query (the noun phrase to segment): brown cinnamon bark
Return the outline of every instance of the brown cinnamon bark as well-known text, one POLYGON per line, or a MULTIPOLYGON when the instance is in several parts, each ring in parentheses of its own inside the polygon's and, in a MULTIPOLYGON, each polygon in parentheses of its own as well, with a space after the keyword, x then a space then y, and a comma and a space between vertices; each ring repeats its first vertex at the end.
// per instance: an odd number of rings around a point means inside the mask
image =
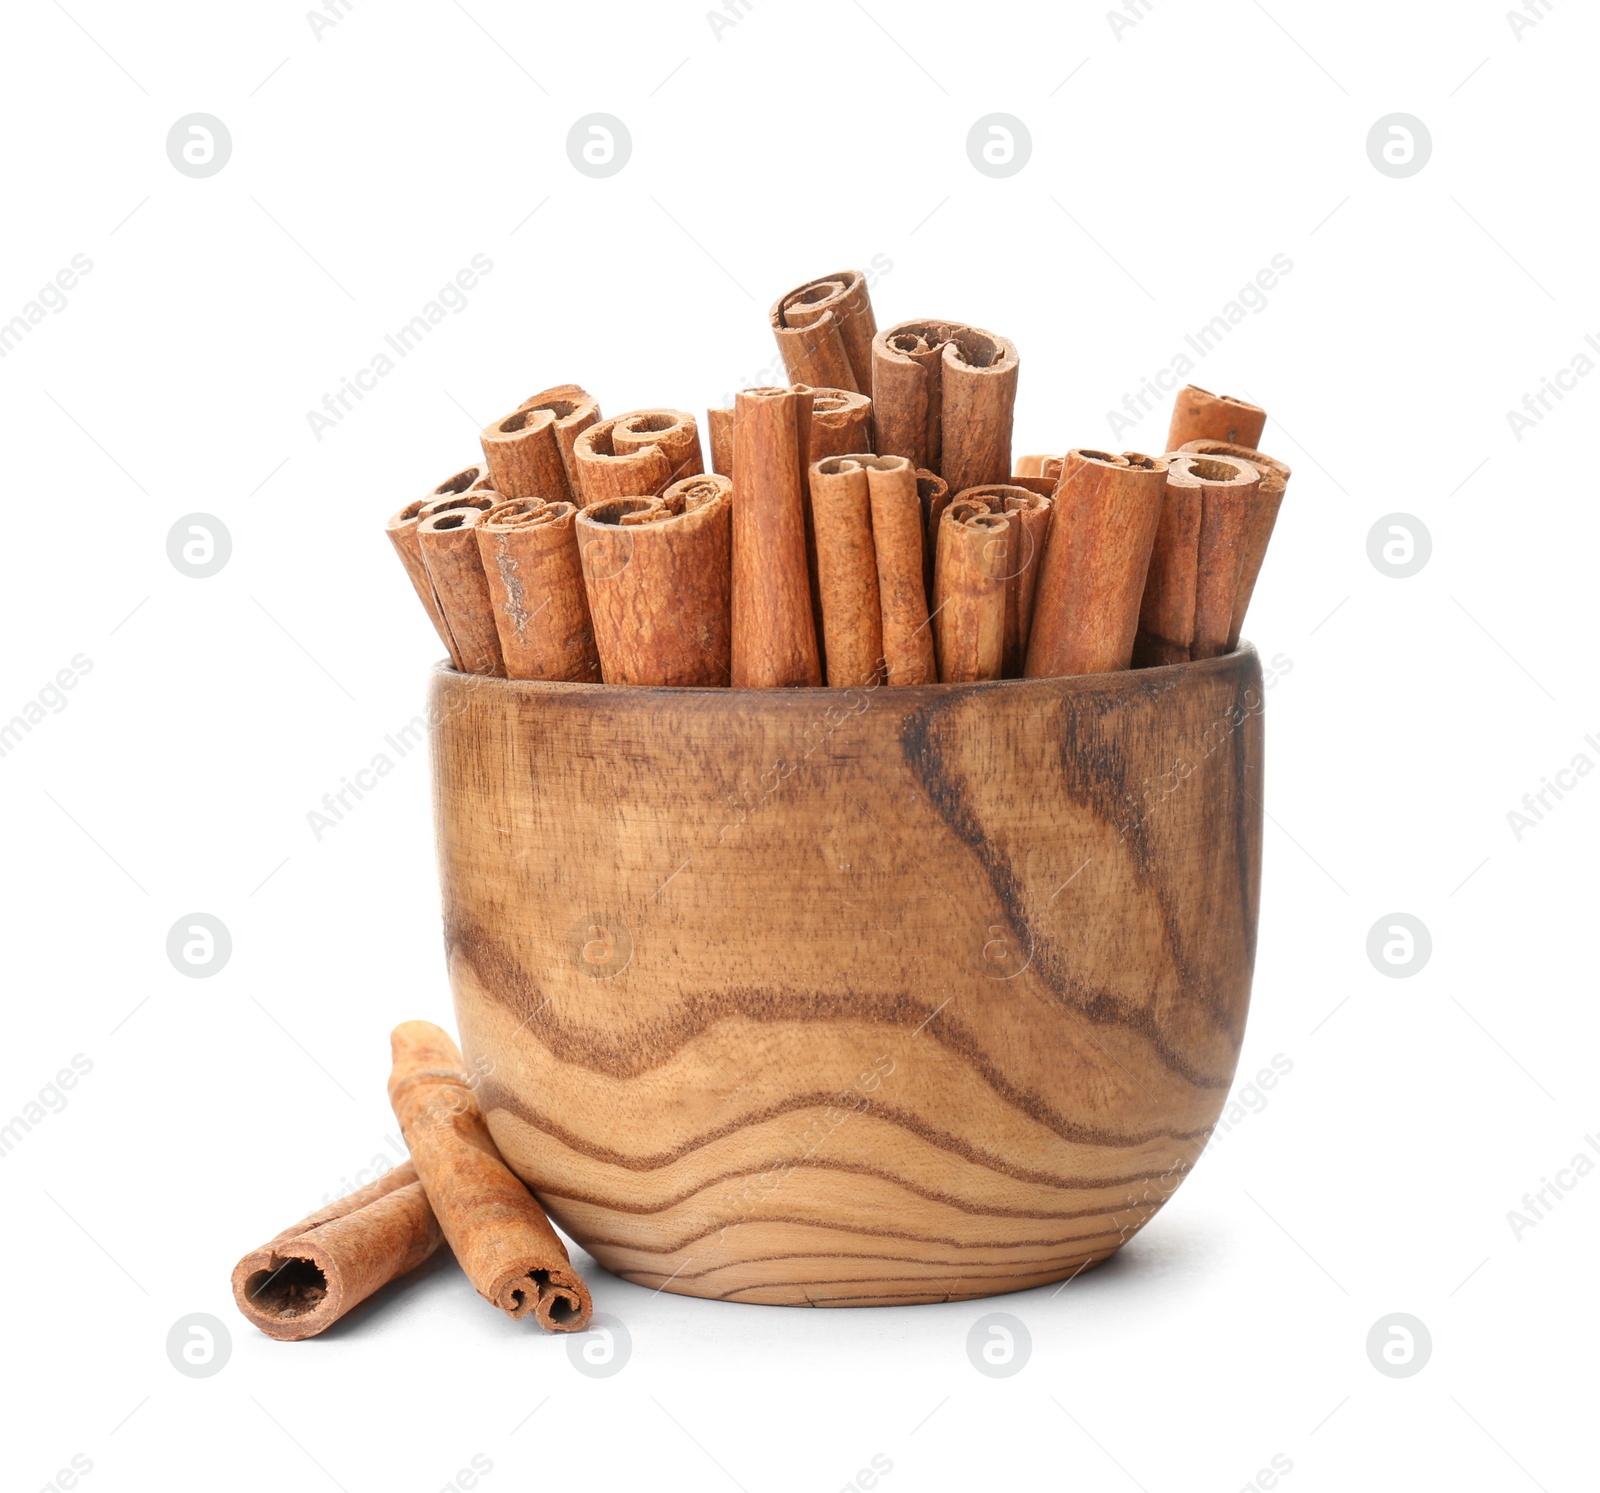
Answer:
POLYGON ((822 672, 807 560, 805 457, 812 395, 777 388, 740 391, 736 398, 732 551, 732 683, 741 689, 821 685, 822 672))
POLYGON ((1051 498, 1022 487, 1015 477, 1012 482, 969 489, 957 496, 959 500, 981 502, 1007 519, 1006 600, 1003 675, 1010 678, 1023 676, 1042 553, 1051 518, 1051 498))
POLYGON ((396 1027, 391 1038, 393 1061, 388 1094, 442 1232, 477 1292, 516 1320, 531 1313, 547 1331, 582 1331, 593 1312, 591 1295, 537 1201, 504 1164, 487 1128, 458 1048, 445 1032, 428 1022, 411 1021, 396 1027))
POLYGON ((870 393, 872 373, 872 347, 876 324, 864 276, 861 271, 851 270, 813 280, 786 293, 772 306, 769 317, 791 384, 870 393))
POLYGON ((265 1334, 281 1341, 301 1340, 319 1334, 376 1291, 430 1258, 443 1238, 413 1164, 408 1160, 358 1191, 311 1214, 243 1257, 233 1270, 232 1289, 239 1311, 265 1334))
POLYGON ((406 505, 386 522, 385 530, 429 618, 459 671, 462 667, 448 624, 440 607, 433 583, 427 572, 417 535, 417 528, 425 510, 440 500, 465 494, 485 478, 485 469, 479 464, 463 469, 441 483, 427 495, 406 505))
POLYGON ((678 479, 703 472, 697 428, 692 415, 674 410, 637 411, 591 425, 578 435, 572 452, 581 490, 581 507, 623 496, 657 496, 678 479))
POLYGON ((597 682, 601 677, 574 525, 578 510, 569 502, 548 503, 532 498, 498 503, 483 514, 474 528, 507 678, 597 682))
POLYGON ((1006 567, 1008 548, 1008 519, 982 502, 956 498, 940 519, 935 572, 935 605, 933 620, 939 677, 942 682, 967 682, 1001 678, 1005 636, 1006 567))
POLYGON ((951 490, 942 477, 924 468, 918 468, 916 474, 919 503, 922 510, 924 589, 930 608, 933 600, 933 581, 939 522, 951 499, 951 490))
POLYGON ((421 511, 416 537, 442 613, 454 641, 453 662, 461 672, 502 676, 504 671, 494 613, 474 531, 484 512, 494 505, 495 493, 472 491, 457 497, 437 499, 421 511))
POLYGON ((1013 480, 1020 477, 1035 478, 1042 477, 1045 463, 1052 461, 1059 461, 1060 457, 1054 457, 1047 454, 1016 455, 1013 462, 1012 476, 1013 480))
POLYGON ((603 679, 609 684, 668 686, 725 686, 729 682, 731 658, 731 479, 718 474, 685 477, 657 498, 619 498, 592 505, 578 516, 577 528, 583 571, 603 679))
POLYGON ((1132 660, 1152 550, 1162 518, 1168 463, 1166 459, 1079 449, 1066 454, 1042 557, 1025 672, 1029 678, 1126 670, 1132 660))
POLYGON ((884 652, 882 619, 868 471, 856 456, 834 455, 810 465, 809 486, 817 556, 817 571, 825 644, 827 684, 845 689, 870 683, 877 677, 884 652))
POLYGON ((577 503, 580 490, 574 456, 575 443, 579 435, 602 418, 598 401, 577 384, 564 384, 543 390, 522 403, 520 410, 547 411, 554 417, 553 428, 567 479, 567 492, 561 496, 577 503))
POLYGON ((915 466, 937 470, 957 494, 967 488, 1005 481, 1010 472, 1012 424, 1018 372, 1017 351, 1007 339, 963 324, 937 321, 908 321, 879 332, 872 345, 874 414, 879 452, 908 456, 915 466))
POLYGON ((1166 490, 1140 612, 1135 662, 1143 667, 1217 656, 1227 649, 1249 527, 1249 509, 1257 500, 1261 477, 1248 463, 1176 452, 1167 459, 1166 490))
POLYGON ((870 494, 872 531, 882 620, 883 678, 892 687, 936 682, 938 674, 924 575, 925 525, 921 476, 905 457, 863 454, 852 458, 866 469, 870 494))
POLYGON ((1167 441, 1167 451, 1176 451, 1186 443, 1198 439, 1213 439, 1248 447, 1258 447, 1267 416, 1264 410, 1234 396, 1221 395, 1190 385, 1178 391, 1167 441))
POLYGON ((873 452, 872 401, 866 394, 847 389, 796 385, 796 393, 808 393, 813 397, 808 448, 811 463, 830 457, 873 452))
POLYGON ((1259 471, 1262 479, 1255 502, 1251 504, 1241 560, 1239 580, 1227 642, 1227 652, 1237 647, 1246 616, 1292 471, 1287 464, 1254 449, 1222 441, 1199 439, 1185 443, 1184 451, 1241 461, 1259 471))
MULTIPOLYGON (((480 438, 493 487, 506 499, 537 498, 553 502, 572 500, 567 461, 563 451, 558 409, 567 411, 566 420, 578 419, 576 404, 561 400, 554 409, 547 405, 526 404, 482 430, 480 438)), ((595 419, 567 433, 571 441, 595 419)))
POLYGON ((1048 498, 1053 497, 1055 489, 1059 481, 1059 474, 1050 477, 1019 475, 1014 473, 1008 480, 1009 485, 1020 488, 1030 493, 1048 498))
POLYGON ((710 450, 711 468, 713 473, 731 477, 733 461, 733 435, 735 411, 731 408, 714 407, 707 410, 707 437, 710 450))

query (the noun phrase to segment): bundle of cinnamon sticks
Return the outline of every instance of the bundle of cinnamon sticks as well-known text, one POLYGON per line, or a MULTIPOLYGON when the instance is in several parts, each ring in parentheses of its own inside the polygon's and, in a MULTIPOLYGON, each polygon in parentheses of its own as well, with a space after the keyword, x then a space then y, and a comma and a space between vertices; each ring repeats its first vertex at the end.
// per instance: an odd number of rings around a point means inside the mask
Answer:
POLYGON ((386 530, 456 670, 517 679, 746 688, 896 686, 1094 673, 1207 659, 1235 649, 1290 472, 1258 449, 1266 416, 1256 405, 1189 386, 1179 393, 1164 456, 1077 448, 1056 456, 1011 454, 1019 358, 1009 339, 955 321, 908 320, 879 331, 862 273, 850 270, 805 283, 781 297, 768 314, 790 384, 739 391, 732 407, 707 411, 708 473, 694 416, 664 407, 603 419, 596 399, 574 384, 545 389, 481 432, 482 463, 465 468, 390 518, 386 530))

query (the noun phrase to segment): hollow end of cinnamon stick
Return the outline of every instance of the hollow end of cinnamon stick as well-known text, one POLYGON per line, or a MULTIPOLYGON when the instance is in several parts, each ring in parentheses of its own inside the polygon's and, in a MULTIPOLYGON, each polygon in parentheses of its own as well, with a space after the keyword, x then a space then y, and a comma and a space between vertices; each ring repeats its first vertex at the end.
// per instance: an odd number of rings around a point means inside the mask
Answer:
POLYGON ((417 529, 417 540, 440 607, 456 645, 456 667, 466 672, 504 677, 504 665, 491 596, 475 530, 484 513, 493 506, 494 494, 470 493, 457 498, 442 499, 424 508, 417 529))
POLYGON ((1190 385, 1180 390, 1176 398, 1167 440, 1167 451, 1176 451, 1192 440, 1213 439, 1258 449, 1267 417, 1263 409, 1235 396, 1215 394, 1198 386, 1190 385))
POLYGON ((877 328, 865 277, 860 270, 847 270, 813 279, 785 293, 773 305, 768 316, 791 384, 869 393, 872 386, 872 344, 877 328))

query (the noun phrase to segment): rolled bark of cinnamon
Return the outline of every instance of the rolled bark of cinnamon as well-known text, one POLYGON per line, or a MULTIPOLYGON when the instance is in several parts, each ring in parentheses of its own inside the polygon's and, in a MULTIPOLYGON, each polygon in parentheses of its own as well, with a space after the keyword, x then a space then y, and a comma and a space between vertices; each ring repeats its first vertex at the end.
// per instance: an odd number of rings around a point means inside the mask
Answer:
POLYGON ((535 395, 509 415, 485 428, 480 438, 493 487, 506 499, 537 497, 551 502, 572 501, 572 450, 580 433, 599 420, 598 404, 576 385, 565 385, 535 395))
POLYGON ((438 500, 422 510, 416 536, 442 612, 456 645, 454 663, 463 672, 504 677, 504 666, 492 602, 475 532, 483 513, 493 506, 495 494, 475 491, 456 498, 438 500))
POLYGON ((584 578, 603 678, 607 684, 666 686, 727 686, 731 668, 731 479, 716 473, 682 479, 657 498, 619 498, 592 505, 579 514, 577 528, 584 578))
POLYGON ((868 473, 856 456, 834 455, 810 465, 809 484, 817 557, 817 570, 825 644, 827 684, 837 688, 859 687, 875 680, 884 654, 882 617, 868 473))
POLYGON ((733 460, 733 433, 735 412, 732 408, 715 407, 707 409, 707 437, 710 450, 711 468, 713 473, 731 477, 733 460))
POLYGON ((441 483, 427 495, 406 505, 386 522, 385 531, 422 605, 457 669, 463 668, 452 636, 424 561, 417 535, 417 528, 424 511, 439 500, 461 495, 475 488, 485 478, 485 467, 473 465, 463 469, 441 483))
POLYGON ((915 466, 939 471, 956 494, 971 487, 1004 482, 1011 471, 1011 436, 1018 371, 1017 351, 1006 338, 962 324, 937 321, 906 321, 878 333, 872 344, 874 414, 879 452, 908 456, 915 466))
POLYGON ((1051 461, 1059 462, 1060 458, 1044 454, 1017 455, 1013 460, 1012 480, 1020 477, 1035 478, 1042 477, 1045 464, 1051 461))
POLYGON ((1251 504, 1248 525, 1243 544, 1239 580, 1227 642, 1228 653, 1237 647, 1246 615, 1265 557, 1291 474, 1288 464, 1251 448, 1217 440, 1198 439, 1185 443, 1183 451, 1241 461, 1260 472, 1262 478, 1255 502, 1251 504))
POLYGON ((768 316, 791 384, 871 393, 872 345, 877 328, 864 275, 855 269, 812 280, 784 294, 773 306, 768 316))
POLYGON ((905 457, 861 454, 852 458, 866 470, 870 495, 872 530, 882 621, 882 676, 891 687, 935 683, 938 673, 924 577, 925 525, 921 476, 905 457))
POLYGON ((918 468, 915 473, 923 528, 924 591, 931 609, 933 603, 935 558, 937 549, 938 524, 951 499, 951 489, 941 476, 925 468, 918 468))
POLYGON ((1261 480, 1259 472, 1244 462, 1177 452, 1167 459, 1166 488, 1141 608, 1135 662, 1142 666, 1161 665, 1221 655, 1227 649, 1249 527, 1250 509, 1257 499, 1261 480))
POLYGON ((304 1218, 243 1257, 234 1268, 231 1283, 239 1311, 269 1337, 286 1341, 302 1340, 319 1334, 389 1282, 417 1267, 434 1253, 443 1237, 413 1163, 406 1161, 358 1191, 304 1218))
POLYGON ((679 410, 637 411, 593 424, 577 436, 572 452, 581 491, 581 506, 625 496, 657 496, 676 481, 703 471, 697 428, 692 416, 679 410))
POLYGON ((1025 669, 1028 678, 1120 671, 1132 663, 1142 600, 1165 499, 1168 462, 1162 458, 1079 449, 1066 453, 1041 562, 1025 669))
POLYGON ((940 520, 935 573, 935 606, 933 619, 939 678, 943 682, 968 682, 1001 678, 1005 635, 1008 520, 985 503, 958 498, 951 503, 940 520))
POLYGON ((1014 481, 970 489, 958 495, 958 500, 982 503, 1007 519, 1005 626, 1002 667, 1004 678, 1022 677, 1025 666, 1041 558, 1052 512, 1050 497, 1030 490, 1014 481))
POLYGON ((822 672, 807 556, 806 457, 811 396, 786 388, 742 390, 736 397, 732 539, 732 684, 739 689, 821 685, 822 672))
POLYGON ((480 1294, 515 1320, 532 1314, 547 1331, 582 1331, 593 1312, 590 1293, 538 1203, 504 1163, 487 1128, 457 1046, 444 1031, 428 1022, 410 1021, 395 1028, 391 1039, 393 1064, 388 1093, 438 1223, 462 1267, 480 1294))
POLYGON ((1267 417, 1264 410, 1234 396, 1214 394, 1191 384, 1178 392, 1167 440, 1167 451, 1176 451, 1188 442, 1199 439, 1213 439, 1252 448, 1258 447, 1267 417))
POLYGON ((1021 475, 1013 474, 1008 480, 1008 485, 1023 489, 1029 493, 1047 498, 1051 498, 1059 481, 1059 474, 1050 477, 1021 475))
POLYGON ((601 676, 574 526, 578 510, 569 502, 548 503, 534 498, 495 503, 474 526, 507 678, 597 682, 601 676))

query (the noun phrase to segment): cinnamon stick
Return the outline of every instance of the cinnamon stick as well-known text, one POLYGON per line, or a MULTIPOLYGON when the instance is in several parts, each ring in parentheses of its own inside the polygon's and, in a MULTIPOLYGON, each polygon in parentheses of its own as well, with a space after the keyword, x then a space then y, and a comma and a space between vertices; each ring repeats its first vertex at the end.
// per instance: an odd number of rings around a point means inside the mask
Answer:
POLYGON ((385 531, 425 611, 458 670, 464 666, 456 653, 455 642, 439 604, 432 580, 428 575, 417 536, 417 528, 424 510, 441 499, 461 495, 474 488, 485 477, 485 467, 473 465, 463 469, 441 483, 425 496, 408 504, 390 517, 385 526, 385 531))
POLYGON ((786 293, 772 306, 769 317, 791 384, 869 393, 872 386, 872 348, 876 324, 864 275, 856 269, 812 280, 786 293))
POLYGON ((731 673, 731 606, 732 482, 725 476, 711 474, 686 477, 655 498, 620 497, 587 507, 578 517, 577 528, 585 586, 605 683, 662 686, 726 686, 731 673))
POLYGON ((413 1163, 406 1161, 358 1191, 311 1214, 246 1255, 234 1267, 231 1284, 239 1311, 265 1334, 281 1341, 301 1340, 319 1334, 383 1286, 427 1260, 438 1247, 443 1237, 413 1163))
POLYGON ((453 663, 463 672, 505 677, 492 602, 474 530, 484 511, 493 506, 495 493, 473 491, 458 497, 437 500, 423 509, 417 529, 417 540, 442 613, 454 640, 453 663))
POLYGON ((1052 461, 1059 462, 1060 458, 1044 454, 1017 455, 1013 460, 1012 479, 1020 477, 1036 478, 1043 477, 1045 463, 1052 461))
POLYGON ((732 408, 714 407, 707 410, 707 438, 710 451, 712 473, 731 477, 733 460, 733 434, 734 412, 732 408))
POLYGON ((572 500, 572 452, 579 434, 600 419, 597 402, 574 384, 546 390, 520 405, 513 413, 486 427, 479 438, 494 488, 506 499, 535 497, 554 502, 572 500))
POLYGON ((873 541, 880 597, 884 679, 891 687, 935 682, 938 676, 924 575, 925 526, 921 475, 905 457, 863 454, 852 458, 865 468, 869 484, 873 541))
POLYGON ((939 678, 943 682, 968 682, 1001 678, 1005 635, 1005 575, 1008 547, 1008 520, 982 502, 956 498, 940 519, 935 572, 934 628, 939 678))
POLYGON ((1234 396, 1214 394, 1191 384, 1178 392, 1167 440, 1167 451, 1179 450, 1185 443, 1198 439, 1213 439, 1248 447, 1258 447, 1267 416, 1264 410, 1234 396))
POLYGON ((1185 443, 1183 450, 1242 461, 1260 472, 1262 479, 1255 502, 1251 504, 1241 560, 1239 580, 1227 642, 1227 652, 1237 647, 1246 616, 1292 471, 1287 464, 1251 448, 1221 441, 1199 439, 1185 443))
POLYGON ((1011 471, 1011 434, 1018 373, 1017 351, 1007 339, 974 327, 943 321, 906 321, 878 333, 872 344, 874 413, 880 453, 908 456, 915 466, 937 470, 957 494, 967 488, 1004 481, 1011 471))
POLYGON ((740 391, 736 398, 732 540, 732 683, 741 689, 821 685, 822 673, 807 561, 805 460, 812 395, 777 388, 740 391))
POLYGON ((810 463, 834 456, 873 452, 872 401, 866 394, 849 389, 796 385, 796 393, 808 393, 813 397, 808 448, 810 463))
POLYGON ((883 654, 883 630, 868 473, 856 456, 835 455, 810 464, 809 487, 817 556, 817 570, 825 644, 827 684, 839 688, 860 686, 875 680, 883 654))
POLYGON ((572 503, 527 498, 498 503, 485 512, 474 527, 506 672, 508 678, 597 682, 601 676, 574 525, 578 511, 572 503))
POLYGON ((1244 462, 1178 452, 1167 458, 1166 490, 1140 612, 1135 661, 1142 666, 1167 664, 1220 655, 1227 649, 1247 538, 1250 506, 1257 500, 1261 478, 1258 471, 1244 462))
POLYGON ((593 1312, 590 1293, 538 1203, 503 1161, 486 1126, 457 1046, 444 1031, 428 1022, 410 1021, 396 1027, 391 1037, 393 1064, 388 1091, 422 1183, 446 1239, 478 1293, 516 1320, 531 1313, 547 1331, 582 1331, 593 1312))
POLYGON ((1162 517, 1168 465, 1167 459, 1080 449, 1066 453, 1041 563, 1025 671, 1028 678, 1120 671, 1131 664, 1153 546, 1162 517))
POLYGON ((681 478, 703 472, 697 428, 692 415, 676 410, 644 410, 597 422, 578 434, 572 452, 584 507, 616 496, 656 496, 681 478))
POLYGON ((1003 677, 1021 677, 1024 672, 1041 557, 1052 513, 1051 498, 1020 485, 1025 479, 1013 478, 1012 482, 969 489, 957 496, 961 500, 980 502, 1007 519, 1007 554, 1005 568, 1005 633, 1003 651, 1003 677))

